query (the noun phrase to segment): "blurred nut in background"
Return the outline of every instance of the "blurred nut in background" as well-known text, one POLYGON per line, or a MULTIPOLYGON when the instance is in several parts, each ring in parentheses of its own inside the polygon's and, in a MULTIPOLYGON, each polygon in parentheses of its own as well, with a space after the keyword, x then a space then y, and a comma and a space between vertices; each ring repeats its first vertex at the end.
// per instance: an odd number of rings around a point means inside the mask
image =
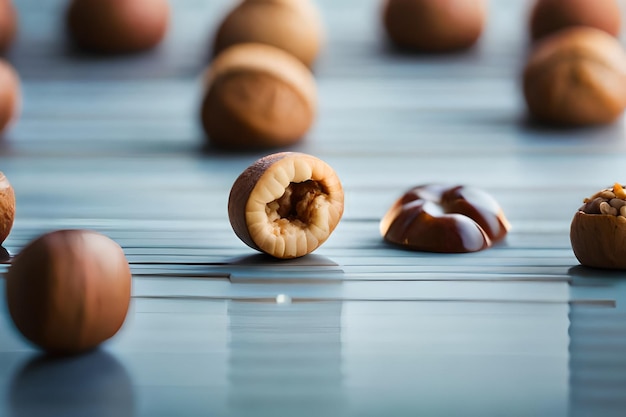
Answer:
POLYGON ((106 236, 94 232, 82 230, 62 230, 43 235, 26 246, 13 261, 6 278, 6 297, 10 314, 18 330, 30 341, 48 352, 56 354, 72 354, 90 350, 116 333, 124 322, 129 306, 131 291, 131 273, 128 263, 120 246, 106 236))
POLYGON ((18 116, 21 100, 20 83, 18 75, 10 64, 0 58, 0 133, 4 131, 18 116))
POLYGON ((577 27, 561 31, 545 39, 536 46, 527 63, 523 76, 523 89, 529 111, 540 122, 570 126, 578 126, 610 123, 621 115, 626 105, 626 55, 621 45, 615 38, 600 30, 587 27, 577 27))
POLYGON ((72 0, 67 13, 67 22, 69 33, 78 46, 91 51, 102 53, 129 53, 148 49, 157 45, 163 38, 167 31, 169 19, 169 5, 167 0, 72 0))
POLYGON ((13 188, 4 174, 0 171, 0 245, 4 242, 10 233, 14 222, 15 214, 15 196, 13 188))
POLYGON ((530 34, 533 40, 537 40, 555 32, 574 26, 587 26, 596 28, 615 36, 619 35, 621 24, 621 11, 617 0, 537 0, 531 12, 530 19, 530 34))
POLYGON ((202 123, 211 143, 221 147, 239 150, 287 146, 298 142, 308 130, 313 122, 316 109, 316 88, 314 79, 308 68, 296 58, 280 49, 265 44, 238 44, 222 52, 213 62, 206 76, 206 89, 201 111, 202 123))
POLYGON ((383 12, 383 20, 386 31, 390 39, 399 47, 426 52, 442 52, 467 48, 473 45, 479 38, 484 28, 487 11, 486 0, 386 0, 383 12))
POLYGON ((5 52, 11 44, 15 36, 17 29, 17 18, 15 10, 11 0, 0 0, 0 53, 5 52))
POLYGON ((274 46, 292 54, 306 65, 310 67, 316 59, 321 46, 323 35, 323 29, 318 12, 311 0, 244 0, 225 17, 218 30, 214 42, 214 54, 218 54, 223 50, 237 43, 262 43, 274 46))

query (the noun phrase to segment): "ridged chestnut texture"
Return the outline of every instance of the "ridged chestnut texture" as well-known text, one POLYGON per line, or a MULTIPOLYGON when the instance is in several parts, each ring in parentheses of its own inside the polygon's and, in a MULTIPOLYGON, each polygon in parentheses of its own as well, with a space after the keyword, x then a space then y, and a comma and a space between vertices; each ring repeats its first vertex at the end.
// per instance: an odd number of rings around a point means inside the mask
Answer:
POLYGON ((69 33, 78 46, 94 52, 112 54, 136 52, 149 49, 159 44, 167 32, 170 12, 168 0, 72 0, 67 13, 67 25, 69 33))
POLYGON ((4 132, 9 127, 11 123, 17 119, 20 107, 21 99, 20 81, 19 77, 11 65, 3 59, 0 59, 0 133, 4 132))
POLYGON ((4 53, 11 45, 15 37, 17 30, 17 17, 14 6, 11 0, 0 0, 0 53, 4 53))
POLYGON ((602 30, 613 36, 617 37, 621 27, 621 11, 617 0, 536 0, 530 15, 530 34, 532 39, 536 40, 564 29, 576 26, 587 26, 602 30))
POLYGON ((131 292, 131 274, 128 263, 120 246, 106 236, 94 232, 81 230, 62 230, 43 235, 26 246, 13 261, 6 278, 6 294, 9 311, 15 325, 24 336, 34 344, 51 353, 58 354, 72 354, 90 350, 116 333, 124 322, 129 305, 131 292))
POLYGON ((277 47, 291 54, 311 68, 322 46, 323 30, 318 11, 311 0, 244 0, 225 17, 221 24, 215 37, 213 50, 214 54, 218 54, 225 49, 235 44, 242 43, 262 43, 277 47))
POLYGON ((576 126, 605 124, 615 121, 623 112, 626 105, 626 55, 621 45, 615 38, 600 30, 587 27, 576 27, 559 32, 545 39, 539 43, 528 60, 523 76, 523 88, 528 110, 538 120, 545 123, 568 126, 576 126))
POLYGON ((4 174, 0 171, 0 245, 4 242, 10 233, 14 222, 15 214, 15 196, 13 188, 4 174))
POLYGON ((403 48, 426 52, 444 52, 468 48, 475 44, 481 35, 485 25, 487 10, 486 0, 386 0, 383 9, 383 23, 387 33, 392 42, 403 48))
POLYGON ((621 184, 616 183, 613 187, 601 190, 589 198, 585 199, 583 204, 576 213, 573 218, 570 229, 570 239, 573 251, 576 257, 582 265, 598 268, 611 269, 626 269, 626 192, 621 184))
POLYGON ((264 149, 288 146, 300 141, 313 123, 316 110, 316 87, 312 74, 306 66, 286 52, 272 46, 260 44, 237 44, 222 52, 212 64, 205 77, 206 89, 201 111, 202 124, 211 143, 219 147, 237 150, 264 149))
POLYGON ((381 221, 380 232, 386 241, 414 250, 445 253, 456 253, 473 252, 488 248, 505 237, 510 226, 497 202, 487 193, 479 189, 461 186, 452 187, 435 184, 418 186, 411 189, 392 205, 381 221))
POLYGON ((229 219, 235 233, 242 241, 252 248, 277 258, 285 259, 300 257, 312 252, 327 240, 339 222, 343 213, 344 203, 343 189, 339 179, 333 169, 323 161, 310 155, 299 153, 285 152, 267 156, 258 160, 244 171, 237 179, 232 187, 228 204, 229 219))

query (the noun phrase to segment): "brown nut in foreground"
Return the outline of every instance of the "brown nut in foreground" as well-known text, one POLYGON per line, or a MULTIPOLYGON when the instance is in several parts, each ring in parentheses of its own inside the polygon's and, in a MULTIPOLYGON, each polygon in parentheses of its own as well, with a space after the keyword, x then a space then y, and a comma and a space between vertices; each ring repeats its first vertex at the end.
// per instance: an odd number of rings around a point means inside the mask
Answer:
POLYGON ((582 265, 599 268, 610 269, 626 269, 626 192, 621 184, 616 183, 612 188, 606 188, 587 198, 574 216, 570 229, 570 237, 572 248, 576 257, 582 265))
POLYGON ((4 174, 0 171, 0 245, 4 242, 10 233, 14 222, 15 214, 15 196, 13 188, 4 174))
POLYGON ((602 30, 613 36, 617 37, 620 31, 621 23, 621 11, 617 0, 536 0, 530 15, 530 35, 533 40, 537 40, 551 34, 570 27, 579 26, 588 26, 602 30))
POLYGON ((6 278, 6 295, 9 312, 18 330, 30 341, 48 352, 56 354, 68 354, 79 353, 93 348, 115 334, 123 324, 129 306, 131 291, 131 274, 128 263, 120 246, 106 236, 93 232, 81 230, 63 230, 46 234, 31 242, 13 261, 6 278))
POLYGON ((487 193, 478 189, 461 186, 451 187, 439 185, 423 185, 411 189, 395 202, 382 219, 380 225, 380 232, 386 241, 414 250, 445 253, 456 253, 473 252, 488 248, 505 237, 510 226, 497 202, 487 193))
POLYGON ((67 13, 67 25, 69 33, 79 47, 95 52, 112 54, 136 52, 152 48, 158 44, 166 34, 169 22, 169 5, 167 0, 72 0, 67 13))
POLYGON ((344 203, 343 189, 339 179, 333 169, 323 161, 310 155, 299 153, 286 152, 270 155, 260 159, 250 166, 238 177, 233 186, 229 197, 228 210, 230 222, 237 236, 250 247, 274 257, 284 259, 300 257, 312 252, 327 240, 339 222, 343 213, 344 203))
POLYGON ((18 75, 10 64, 4 60, 0 59, 0 134, 16 119, 17 119, 20 107, 21 98, 20 83, 18 75))
POLYGON ((286 52, 272 46, 260 44, 238 44, 222 52, 212 64, 207 73, 206 80, 206 90, 201 111, 202 124, 210 142, 220 147, 238 150, 263 149, 288 146, 300 141, 313 123, 316 110, 316 86, 312 74, 306 66, 286 52))
POLYGON ((319 52, 323 36, 323 31, 318 12, 311 0, 244 0, 227 15, 221 24, 215 37, 213 51, 215 55, 234 44, 243 43, 260 43, 272 45, 289 53, 311 68, 319 52))
POLYGON ((487 5, 485 0, 386 0, 383 12, 383 22, 388 36, 397 46, 418 51, 431 52, 442 52, 463 49, 474 45, 482 33, 485 23, 487 11, 487 5))
POLYGON ((578 27, 561 31, 547 38, 538 44, 527 63, 523 76, 523 88, 528 110, 540 122, 569 126, 577 126, 603 124, 613 122, 622 114, 626 105, 626 55, 621 45, 615 38, 600 30, 587 27, 578 27))
POLYGON ((15 37, 17 30, 17 16, 13 4, 11 0, 0 0, 0 53, 4 53, 9 48, 15 37))

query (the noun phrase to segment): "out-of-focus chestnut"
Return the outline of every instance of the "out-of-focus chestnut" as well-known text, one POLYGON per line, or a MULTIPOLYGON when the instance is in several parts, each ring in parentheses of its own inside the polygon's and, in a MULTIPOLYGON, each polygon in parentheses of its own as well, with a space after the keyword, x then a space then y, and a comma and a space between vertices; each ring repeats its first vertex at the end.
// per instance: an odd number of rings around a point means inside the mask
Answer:
POLYGON ((611 188, 607 188, 599 191, 592 196, 585 199, 583 204, 575 214, 570 227, 570 237, 572 248, 576 257, 582 265, 599 268, 612 269, 626 269, 626 192, 621 184, 617 183, 611 188))
POLYGON ((214 53, 218 54, 225 49, 237 43, 261 43, 271 45, 284 50, 297 58, 307 66, 312 66, 319 52, 323 36, 323 31, 318 12, 311 0, 244 0, 225 17, 218 30, 214 42, 214 53))
POLYGON ((486 0, 386 0, 383 12, 383 23, 389 37, 397 46, 418 51, 431 52, 442 52, 463 49, 474 45, 479 38, 484 28, 487 12, 486 0))
POLYGON ((588 26, 602 30, 613 36, 618 36, 621 26, 621 11, 617 0, 536 0, 530 15, 530 34, 532 39, 536 40, 566 28, 577 26, 588 26))
POLYGON ((169 19, 169 5, 167 0, 72 0, 67 13, 67 24, 70 35, 79 47, 96 52, 113 54, 136 52, 154 47, 162 40, 167 31, 169 19))
POLYGON ((278 48, 262 44, 237 44, 222 52, 212 64, 206 76, 206 89, 201 111, 201 120, 210 142, 220 147, 241 150, 281 147, 291 145, 301 140, 313 122, 316 110, 316 88, 314 78, 307 67, 291 55, 278 48))
POLYGON ((19 77, 11 65, 4 60, 0 59, 0 134, 18 117, 21 99, 21 94, 19 77))
POLYGON ((9 47, 14 39, 17 29, 17 16, 11 0, 0 0, 0 53, 4 53, 9 47))
POLYGON ((564 30, 544 39, 538 44, 527 62, 523 76, 523 89, 528 109, 534 118, 545 123, 572 126, 603 124, 613 122, 622 114, 626 105, 626 55, 621 45, 615 38, 600 30, 582 26, 564 30))
POLYGON ((18 330, 30 341, 48 352, 56 354, 73 354, 89 350, 113 336, 123 324, 129 306, 131 291, 131 273, 128 263, 120 246, 106 236, 94 232, 81 230, 62 230, 43 235, 26 246, 13 261, 6 278, 6 295, 9 312, 18 330))
POLYGON ((386 241, 414 250, 445 253, 454 253, 473 252, 488 248, 505 237, 510 226, 497 202, 487 193, 479 189, 461 186, 451 187, 440 185, 423 185, 411 189, 395 202, 382 219, 380 225, 380 232, 386 241))

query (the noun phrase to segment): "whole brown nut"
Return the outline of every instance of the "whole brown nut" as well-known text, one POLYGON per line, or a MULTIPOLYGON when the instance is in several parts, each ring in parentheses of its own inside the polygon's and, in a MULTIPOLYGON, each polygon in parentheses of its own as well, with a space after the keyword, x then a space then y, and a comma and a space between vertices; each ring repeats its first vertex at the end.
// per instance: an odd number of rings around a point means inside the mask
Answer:
POLYGON ((252 248, 277 258, 284 259, 301 257, 317 249, 331 235, 343 215, 344 197, 341 182, 332 168, 320 159, 307 154, 288 152, 283 152, 266 156, 256 161, 239 176, 232 187, 228 204, 228 211, 230 222, 237 236, 245 243, 252 248))
POLYGON ((523 89, 528 109, 534 118, 545 123, 572 126, 603 124, 612 122, 622 114, 626 105, 626 55, 620 44, 615 38, 600 30, 587 27, 576 27, 561 31, 543 40, 538 44, 527 62, 523 75, 523 89))
POLYGON ((280 147, 291 145, 301 140, 314 121, 316 108, 316 88, 314 79, 308 68, 290 54, 272 46, 261 44, 237 44, 222 52, 211 65, 206 76, 206 88, 201 110, 201 118, 204 129, 211 143, 220 147, 241 150, 280 147))
POLYGON ((69 33, 77 45, 85 49, 101 53, 127 53, 145 50, 156 46, 163 38, 167 31, 169 19, 169 5, 167 0, 72 0, 67 13, 67 25, 69 33))
POLYGON ((9 47, 14 40, 17 29, 17 18, 15 10, 11 0, 0 0, 0 53, 4 53, 9 47))
POLYGON ((613 36, 618 36, 621 26, 621 11, 617 0, 536 0, 530 15, 530 34, 532 39, 536 40, 569 27, 578 26, 588 26, 602 30, 613 36))
POLYGON ((14 222, 15 214, 15 196, 13 188, 4 174, 0 171, 0 245, 4 242, 10 233, 14 222))
POLYGON ((91 349, 115 334, 123 324, 128 310, 131 292, 131 274, 128 263, 120 246, 106 236, 94 232, 82 230, 60 230, 43 235, 26 246, 13 261, 6 278, 6 295, 9 312, 18 330, 30 341, 48 352, 56 354, 75 354, 91 349))
POLYGON ((485 24, 487 9, 486 0, 387 0, 384 5, 383 16, 383 23, 390 40, 400 47, 425 52, 443 52, 467 48, 475 44, 482 32, 485 24))
POLYGON ((570 228, 570 239, 573 251, 576 257, 582 265, 598 268, 611 269, 626 269, 626 192, 621 184, 616 183, 613 187, 602 190, 591 197, 584 200, 585 204, 581 206, 574 216, 570 228))
POLYGON ((317 9, 310 0, 244 0, 225 17, 221 24, 215 37, 213 50, 214 54, 218 54, 225 49, 237 43, 261 43, 271 45, 290 53, 308 66, 312 66, 320 50, 323 36, 323 29, 317 9))
POLYGON ((0 133, 4 131, 16 119, 17 119, 20 107, 21 98, 20 83, 18 75, 10 64, 4 60, 0 58, 0 133))

